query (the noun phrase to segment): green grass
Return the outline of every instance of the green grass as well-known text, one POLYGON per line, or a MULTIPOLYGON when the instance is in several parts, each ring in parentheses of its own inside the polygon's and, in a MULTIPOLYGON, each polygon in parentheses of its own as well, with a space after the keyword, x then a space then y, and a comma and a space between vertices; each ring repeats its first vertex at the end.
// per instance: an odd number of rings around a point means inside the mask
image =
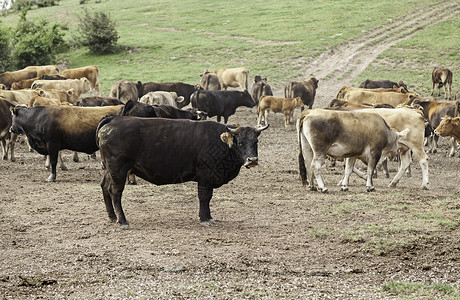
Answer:
MULTIPOLYGON (((61 0, 59 6, 30 10, 27 18, 46 17, 52 21, 68 26, 67 40, 71 40, 71 34, 74 30, 82 7, 108 12, 116 24, 120 36, 119 43, 127 50, 114 55, 94 56, 81 49, 75 49, 60 56, 59 60, 69 67, 76 67, 95 64, 100 67, 102 91, 108 92, 111 84, 120 79, 148 81, 182 81, 194 84, 199 81, 198 74, 207 68, 211 70, 223 67, 245 66, 255 75, 267 76, 272 84, 281 84, 301 74, 311 61, 324 51, 360 35, 366 31, 408 14, 415 9, 434 5, 440 1, 426 0, 402 0, 398 2, 398 10, 394 6, 394 2, 389 0, 379 1, 330 0, 312 3, 305 3, 301 1, 246 1, 218 2, 209 0, 163 1, 150 1, 144 0, 133 2, 119 0, 99 1, 89 1, 82 6, 75 0, 61 0)), ((395 74, 395 67, 387 68, 378 64, 366 70, 361 78, 385 76, 391 79, 405 76, 414 77, 409 71, 398 70, 395 74)), ((433 29, 432 34, 419 36, 402 44, 404 49, 425 45, 424 40, 433 38, 437 30, 433 29)), ((459 25, 460 19, 456 18, 451 22, 435 25, 455 39, 457 33, 446 30, 459 25)), ((2 19, 4 24, 15 26, 19 17, 15 14, 7 14, 2 19)), ((438 53, 427 53, 424 60, 437 57, 438 53)), ((458 57, 451 56, 454 50, 450 49, 448 57, 458 61, 458 57)), ((389 55, 390 61, 397 53, 391 51, 389 55)), ((443 47, 432 41, 433 47, 443 47)), ((441 43, 449 47, 454 44, 441 43)), ((440 66, 444 61, 439 59, 440 66)), ((388 57, 386 52, 382 57, 388 57)))
POLYGON ((428 285, 427 284, 408 282, 391 282, 382 286, 382 291, 398 296, 402 299, 421 299, 419 298, 428 299, 440 298, 445 299, 460 299, 460 290, 456 287, 450 285, 442 284, 437 283, 428 285))

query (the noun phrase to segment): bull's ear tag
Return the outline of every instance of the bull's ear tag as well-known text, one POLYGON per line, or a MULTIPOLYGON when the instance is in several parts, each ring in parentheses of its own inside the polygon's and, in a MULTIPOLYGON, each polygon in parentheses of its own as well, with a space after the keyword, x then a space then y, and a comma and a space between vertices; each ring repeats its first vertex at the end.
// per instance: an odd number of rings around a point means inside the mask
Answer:
POLYGON ((231 148, 233 144, 233 137, 230 132, 225 132, 220 135, 220 137, 223 142, 228 144, 229 146, 229 148, 231 148))

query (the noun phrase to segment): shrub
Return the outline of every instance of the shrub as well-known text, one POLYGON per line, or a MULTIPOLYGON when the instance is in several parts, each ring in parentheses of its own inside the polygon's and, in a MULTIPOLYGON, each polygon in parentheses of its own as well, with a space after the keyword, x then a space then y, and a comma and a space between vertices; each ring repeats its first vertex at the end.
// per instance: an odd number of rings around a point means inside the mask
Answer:
POLYGON ((26 20, 26 15, 27 11, 22 11, 21 16, 16 29, 14 32, 13 41, 14 50, 13 53, 18 68, 22 68, 29 65, 44 65, 54 63, 56 54, 64 51, 67 49, 67 45, 63 38, 64 35, 57 24, 49 25, 47 20, 43 19, 38 19, 34 22, 26 20))
POLYGON ((12 55, 11 34, 10 36, 11 29, 3 25, 0 20, 0 73, 13 69, 14 65, 12 55))
POLYGON ((77 33, 74 37, 76 44, 80 46, 87 47, 93 54, 100 54, 115 53, 118 49, 117 42, 119 37, 115 27, 115 22, 110 19, 109 15, 103 12, 96 12, 91 15, 87 9, 83 9, 83 14, 79 16, 80 22, 77 27, 77 33))

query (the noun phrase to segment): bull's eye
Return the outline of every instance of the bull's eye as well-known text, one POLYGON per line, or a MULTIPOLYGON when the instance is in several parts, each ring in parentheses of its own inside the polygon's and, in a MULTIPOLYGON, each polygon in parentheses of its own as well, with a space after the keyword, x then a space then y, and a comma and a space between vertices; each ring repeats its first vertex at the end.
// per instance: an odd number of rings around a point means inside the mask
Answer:
POLYGON ((237 142, 237 144, 240 148, 243 144, 242 142, 237 142))

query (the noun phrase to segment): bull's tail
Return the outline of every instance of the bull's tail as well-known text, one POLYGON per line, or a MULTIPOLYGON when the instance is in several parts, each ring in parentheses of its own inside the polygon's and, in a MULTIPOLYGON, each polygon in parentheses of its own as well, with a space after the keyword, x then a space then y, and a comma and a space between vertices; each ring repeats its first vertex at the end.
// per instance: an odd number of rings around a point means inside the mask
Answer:
POLYGON ((297 120, 296 125, 298 141, 299 151, 298 159, 299 165, 299 174, 303 185, 304 185, 308 184, 307 173, 305 164, 305 160, 303 156, 302 145, 302 136, 301 138, 302 132, 303 122, 305 115, 306 114, 300 114, 297 120))
POLYGON ((102 127, 107 124, 111 122, 116 116, 114 115, 109 115, 102 118, 97 127, 96 132, 96 144, 100 149, 99 138, 99 132, 102 127))

